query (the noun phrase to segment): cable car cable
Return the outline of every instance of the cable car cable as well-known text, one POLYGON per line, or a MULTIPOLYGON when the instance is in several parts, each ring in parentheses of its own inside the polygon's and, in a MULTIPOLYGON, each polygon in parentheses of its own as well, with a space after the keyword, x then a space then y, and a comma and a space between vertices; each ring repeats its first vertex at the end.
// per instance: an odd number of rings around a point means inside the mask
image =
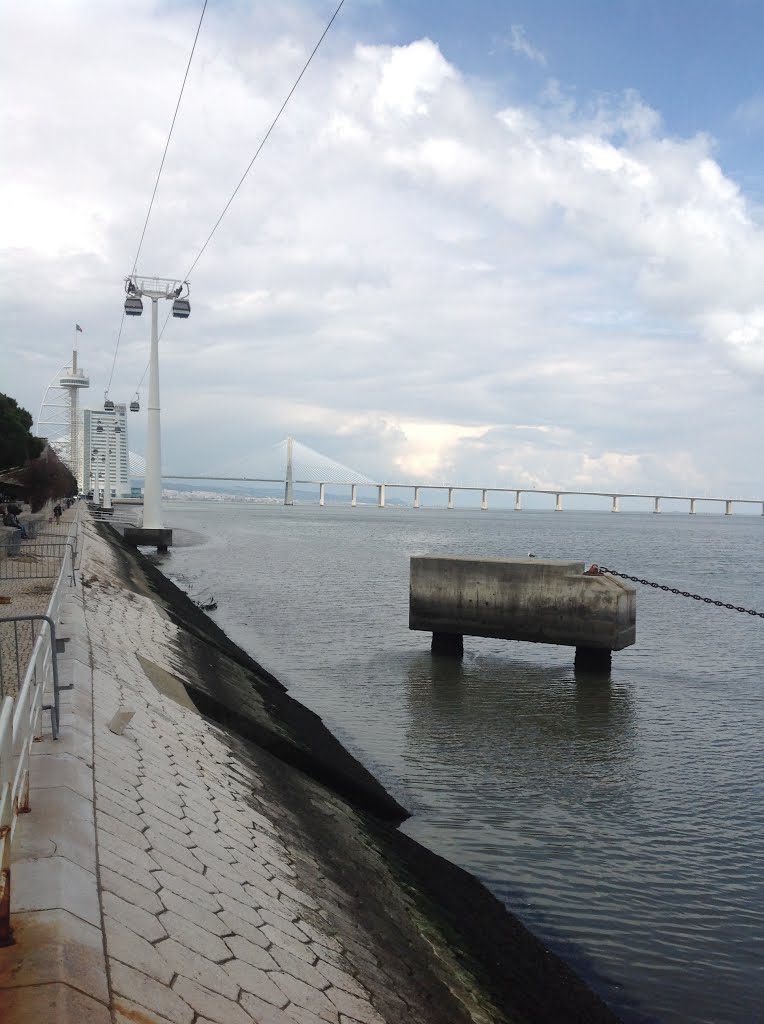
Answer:
POLYGON ((254 155, 202 247, 184 277, 187 280, 204 252, 229 208, 257 158, 264 146, 296 89, 344 4, 345 0, 341 0, 332 16, 275 117, 260 143, 254 155))
MULTIPOLYGON (((139 242, 131 274, 135 273, 156 194, 183 95, 193 57, 207 6, 209 0, 204 0, 201 14, 187 64, 160 164, 139 242)), ((120 342, 125 320, 125 314, 124 309, 118 333, 111 370, 106 392, 110 392, 120 342)))

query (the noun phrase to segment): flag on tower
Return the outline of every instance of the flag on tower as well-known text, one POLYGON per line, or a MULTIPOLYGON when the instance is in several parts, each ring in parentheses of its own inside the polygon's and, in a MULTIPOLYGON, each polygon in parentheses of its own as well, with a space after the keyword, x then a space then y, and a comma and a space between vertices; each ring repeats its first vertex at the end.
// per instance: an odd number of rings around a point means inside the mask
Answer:
POLYGON ((82 333, 83 333, 83 329, 82 328, 79 324, 75 324, 76 331, 82 333))

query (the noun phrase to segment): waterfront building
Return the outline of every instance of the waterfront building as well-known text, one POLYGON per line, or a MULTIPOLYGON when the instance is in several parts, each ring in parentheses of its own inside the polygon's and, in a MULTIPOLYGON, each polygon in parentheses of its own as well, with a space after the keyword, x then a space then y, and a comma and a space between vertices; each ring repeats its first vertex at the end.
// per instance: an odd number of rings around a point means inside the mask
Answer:
POLYGON ((127 416, 127 407, 125 403, 114 403, 114 410, 92 409, 83 409, 82 432, 82 474, 81 478, 86 482, 86 490, 95 489, 95 479, 98 474, 102 487, 105 475, 106 459, 106 444, 110 442, 110 470, 112 491, 115 497, 129 497, 131 492, 127 416), (115 431, 116 426, 120 427, 120 431, 115 431), (98 431, 100 425, 103 429, 98 431))

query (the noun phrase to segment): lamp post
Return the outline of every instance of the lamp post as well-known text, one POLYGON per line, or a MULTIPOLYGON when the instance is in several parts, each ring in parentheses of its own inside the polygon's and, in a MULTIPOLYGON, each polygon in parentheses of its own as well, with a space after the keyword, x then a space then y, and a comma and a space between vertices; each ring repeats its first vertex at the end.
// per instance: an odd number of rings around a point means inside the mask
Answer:
POLYGON ((158 530, 162 528, 161 491, 161 451, 158 340, 158 300, 163 299, 172 301, 172 316, 185 319, 190 315, 189 289, 188 282, 133 274, 125 279, 125 314, 129 316, 141 316, 143 309, 142 297, 150 298, 151 302, 151 335, 146 452, 146 464, 144 484, 143 529, 158 530))

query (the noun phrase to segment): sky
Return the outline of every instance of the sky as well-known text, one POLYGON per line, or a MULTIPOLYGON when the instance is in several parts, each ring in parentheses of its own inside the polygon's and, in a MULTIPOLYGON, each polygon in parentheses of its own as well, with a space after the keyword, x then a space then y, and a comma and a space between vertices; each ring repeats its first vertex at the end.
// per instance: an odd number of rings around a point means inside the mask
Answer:
MULTIPOLYGON (((169 321, 160 344, 163 467, 171 473, 272 474, 275 444, 289 435, 376 480, 762 498, 764 366, 764 74, 761 69, 764 8, 757 0, 470 0, 347 0, 190 278, 191 317, 169 321)), ((0 333, 0 388, 37 416, 48 385, 76 347, 92 383, 85 402, 125 401, 133 399, 148 363, 150 317, 123 320, 124 278, 131 270, 202 7, 201 1, 33 0, 3 7, 0 40, 0 333)), ((209 0, 137 267, 144 274, 185 277, 329 19, 337 2, 209 0)), ((130 420, 131 449, 143 451, 148 382, 139 385, 142 410, 130 420)))

